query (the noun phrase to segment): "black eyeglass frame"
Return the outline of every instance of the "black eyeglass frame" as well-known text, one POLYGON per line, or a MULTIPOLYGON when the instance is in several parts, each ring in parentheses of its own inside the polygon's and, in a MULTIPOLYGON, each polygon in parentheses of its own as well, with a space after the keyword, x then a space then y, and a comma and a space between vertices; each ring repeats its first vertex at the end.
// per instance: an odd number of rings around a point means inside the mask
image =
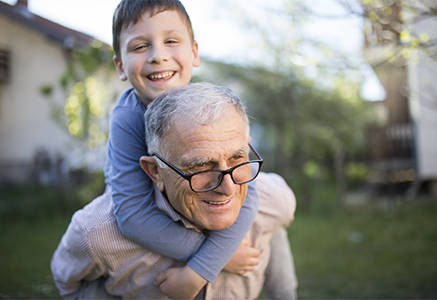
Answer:
POLYGON ((263 165, 263 160, 259 153, 255 150, 251 144, 249 143, 250 148, 257 157, 257 160, 250 160, 246 162, 242 163, 227 170, 208 170, 204 171, 196 172, 192 174, 186 174, 157 154, 152 154, 152 156, 155 156, 161 160, 165 164, 183 178, 189 182, 190 187, 193 192, 200 193, 207 192, 216 189, 222 182, 225 175, 229 174, 231 178, 234 183, 239 185, 247 183, 253 181, 258 175, 261 169, 262 163, 263 165), (191 183, 191 178, 196 175, 203 173, 207 173, 208 172, 220 172, 221 176, 218 181, 218 183, 215 187, 204 190, 198 191, 194 190, 191 183), (235 169, 243 165, 252 163, 256 163, 256 161, 259 165, 258 170, 255 176, 249 180, 244 182, 238 183, 234 180, 232 173, 235 169))

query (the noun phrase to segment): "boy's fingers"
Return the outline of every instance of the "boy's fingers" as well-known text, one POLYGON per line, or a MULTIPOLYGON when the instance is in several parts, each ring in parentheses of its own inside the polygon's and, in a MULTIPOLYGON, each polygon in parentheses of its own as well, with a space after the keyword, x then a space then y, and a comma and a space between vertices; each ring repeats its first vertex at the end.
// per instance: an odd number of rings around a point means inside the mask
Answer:
POLYGON ((261 261, 257 258, 252 258, 250 261, 250 265, 253 266, 255 266, 259 264, 260 262, 261 261))
POLYGON ((156 276, 154 284, 157 286, 160 285, 167 279, 166 273, 165 271, 160 273, 156 276))
POLYGON ((249 256, 252 257, 259 257, 261 253, 260 250, 256 249, 258 248, 251 247, 249 251, 249 256))

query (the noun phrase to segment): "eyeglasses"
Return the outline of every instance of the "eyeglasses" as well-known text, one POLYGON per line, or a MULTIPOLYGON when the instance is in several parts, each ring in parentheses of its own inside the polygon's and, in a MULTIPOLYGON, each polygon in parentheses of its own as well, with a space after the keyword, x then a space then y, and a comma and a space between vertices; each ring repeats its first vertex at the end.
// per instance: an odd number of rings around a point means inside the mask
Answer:
POLYGON ((211 191, 218 187, 222 182, 225 175, 229 174, 234 183, 239 185, 247 183, 254 180, 258 175, 262 166, 263 160, 257 151, 249 144, 251 150, 256 155, 257 159, 248 161, 223 171, 219 170, 210 170, 202 171, 191 174, 186 174, 171 164, 159 155, 157 154, 151 154, 158 158, 170 168, 183 178, 189 181, 191 190, 198 193, 211 191))

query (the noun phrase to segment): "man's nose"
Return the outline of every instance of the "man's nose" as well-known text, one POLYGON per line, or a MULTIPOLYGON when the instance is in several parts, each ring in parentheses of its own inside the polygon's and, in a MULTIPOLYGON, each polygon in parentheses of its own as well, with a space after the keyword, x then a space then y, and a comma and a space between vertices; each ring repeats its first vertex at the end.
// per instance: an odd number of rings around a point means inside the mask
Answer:
POLYGON ((160 64, 166 61, 168 61, 168 54, 165 48, 166 47, 158 46, 154 46, 151 50, 150 55, 148 61, 149 64, 160 64))
POLYGON ((230 174, 226 174, 223 178, 221 183, 220 184, 214 191, 216 191, 229 196, 233 194, 234 193, 237 186, 233 181, 230 174))

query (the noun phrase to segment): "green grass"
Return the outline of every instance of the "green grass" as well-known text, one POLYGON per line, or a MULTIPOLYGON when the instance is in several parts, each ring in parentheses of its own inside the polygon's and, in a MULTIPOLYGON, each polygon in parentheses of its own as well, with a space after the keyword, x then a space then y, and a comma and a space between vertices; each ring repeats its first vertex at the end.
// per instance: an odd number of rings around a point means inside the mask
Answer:
POLYGON ((345 211, 335 214, 324 215, 320 213, 297 213, 296 219, 288 232, 295 260, 297 274, 299 281, 299 297, 303 299, 437 299, 437 227, 435 223, 437 212, 436 205, 404 205, 396 210, 394 215, 378 212, 367 212, 353 213, 345 211))
MULTIPOLYGON (((329 207, 328 200, 322 200, 323 205, 312 210, 298 209, 295 220, 288 231, 294 257, 299 284, 298 292, 300 299, 437 299, 437 208, 435 204, 402 204, 389 213, 380 209, 370 209, 370 204, 361 209, 335 211, 335 206, 329 207)), ((32 187, 28 189, 0 188, 0 299, 58 299, 59 296, 51 278, 50 259, 69 223, 72 213, 83 204, 68 191, 32 187)))
POLYGON ((82 206, 78 197, 70 190, 50 188, 38 186, 31 186, 27 187, 0 187, 0 299, 59 299, 60 297, 53 283, 50 268, 51 257, 68 225, 73 212, 82 206))
POLYGON ((23 220, 4 222, 0 222, 0 240, 2 241, 0 245, 0 299, 58 299, 60 298, 56 288, 53 283, 50 268, 50 259, 69 223, 69 217, 64 215, 57 217, 53 217, 49 219, 40 219, 36 221, 27 221, 23 220))

